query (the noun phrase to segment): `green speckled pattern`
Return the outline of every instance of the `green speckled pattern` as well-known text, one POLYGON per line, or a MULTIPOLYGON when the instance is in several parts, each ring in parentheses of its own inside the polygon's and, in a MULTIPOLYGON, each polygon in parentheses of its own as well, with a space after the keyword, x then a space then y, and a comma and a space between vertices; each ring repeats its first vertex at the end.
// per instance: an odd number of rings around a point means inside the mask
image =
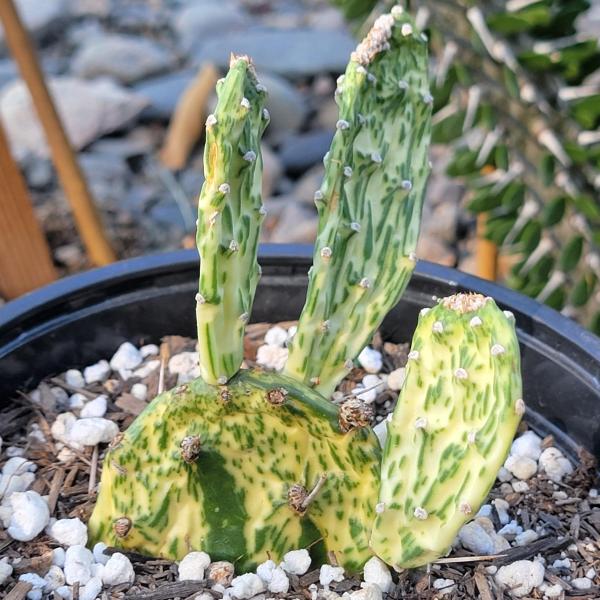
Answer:
POLYGON ((507 454, 523 412, 519 349, 512 315, 503 313, 492 299, 476 295, 458 295, 447 300, 456 300, 456 306, 448 307, 443 300, 431 310, 422 312, 413 338, 406 379, 390 424, 382 461, 382 480, 377 514, 371 540, 372 550, 389 564, 403 568, 416 567, 435 560, 449 549, 461 526, 475 515, 486 497, 507 454), (463 312, 455 307, 467 305, 471 308, 463 312))
POLYGON ((429 92, 427 42, 408 15, 397 6, 392 12, 379 18, 369 34, 353 54, 336 93, 340 118, 330 151, 325 159, 325 177, 321 188, 315 195, 320 220, 307 298, 290 353, 285 373, 316 387, 327 398, 352 366, 352 361, 369 341, 386 314, 401 296, 413 271, 425 187, 430 168, 428 156, 432 99, 429 92))
POLYGON ((325 552, 334 551, 338 561, 350 571, 357 571, 371 555, 368 545, 379 479, 380 452, 377 439, 369 427, 340 433, 337 407, 303 385, 284 376, 263 372, 239 371, 226 388, 211 386, 199 379, 158 396, 127 430, 119 444, 108 452, 104 462, 99 497, 89 524, 90 540, 154 556, 179 559, 192 550, 207 551, 213 560, 233 560, 239 572, 271 557, 277 561, 289 550, 310 547, 316 559, 325 562, 325 552), (302 517, 288 505, 287 492, 296 483, 310 490, 324 473, 328 475, 325 483, 302 517), (184 462, 179 444, 188 436, 199 436, 201 450, 194 464, 184 462), (116 536, 112 523, 125 516, 133 523, 125 538, 116 536), (267 401, 268 391, 282 388, 288 392, 283 405, 273 405, 267 401))
POLYGON ((201 375, 210 384, 223 383, 236 373, 243 359, 243 335, 250 312, 259 275, 259 267, 256 257, 260 226, 264 217, 261 195, 262 160, 259 140, 268 122, 268 114, 264 108, 266 93, 255 77, 254 70, 247 57, 233 57, 228 75, 217 84, 218 103, 214 114, 207 119, 204 165, 205 182, 200 195, 198 207, 197 243, 201 260, 197 316, 201 375))

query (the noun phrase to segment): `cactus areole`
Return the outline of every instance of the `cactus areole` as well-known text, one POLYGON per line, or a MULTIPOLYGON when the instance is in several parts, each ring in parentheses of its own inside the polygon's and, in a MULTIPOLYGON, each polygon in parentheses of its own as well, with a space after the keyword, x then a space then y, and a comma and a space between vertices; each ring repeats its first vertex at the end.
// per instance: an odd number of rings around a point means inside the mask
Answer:
POLYGON ((349 571, 358 571, 374 551, 393 566, 421 565, 447 549, 458 527, 481 503, 512 438, 521 410, 518 350, 512 322, 488 300, 469 295, 448 298, 421 318, 414 341, 406 383, 395 411, 383 457, 371 424, 372 410, 352 395, 336 406, 327 398, 403 291, 412 271, 427 172, 431 101, 427 85, 427 44, 403 10, 397 7, 379 19, 351 57, 337 95, 341 113, 328 157, 323 185, 315 195, 321 219, 307 298, 285 374, 242 369, 243 339, 260 273, 256 258, 260 226, 265 213, 261 197, 261 136, 269 118, 264 105, 266 94, 247 56, 232 57, 229 73, 217 85, 218 105, 206 121, 205 180, 198 204, 198 247, 201 260, 199 290, 196 299, 201 377, 157 396, 106 452, 97 504, 89 523, 90 542, 102 541, 111 546, 176 560, 193 550, 207 551, 214 560, 234 561, 239 572, 269 558, 278 561, 289 550, 308 547, 319 562, 330 552, 349 571))

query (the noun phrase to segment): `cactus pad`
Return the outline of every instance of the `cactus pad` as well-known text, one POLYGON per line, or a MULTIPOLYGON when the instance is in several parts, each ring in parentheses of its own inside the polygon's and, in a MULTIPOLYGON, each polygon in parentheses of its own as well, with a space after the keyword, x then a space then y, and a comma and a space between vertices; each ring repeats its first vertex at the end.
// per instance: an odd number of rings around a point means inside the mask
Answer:
POLYGON ((301 384, 281 375, 256 371, 241 371, 225 386, 212 386, 199 379, 158 396, 142 413, 106 455, 97 505, 89 523, 91 539, 121 548, 171 559, 180 559, 191 550, 204 550, 215 560, 231 560, 241 570, 270 558, 278 561, 286 551, 310 546, 321 561, 326 551, 334 551, 338 561, 349 570, 359 570, 370 555, 368 544, 379 480, 380 453, 377 439, 369 427, 342 432, 338 408, 301 384))
POLYGON ((519 348, 512 315, 503 313, 492 299, 479 295, 458 294, 442 300, 435 308, 422 310, 413 339, 405 382, 388 429, 381 470, 382 481, 371 543, 372 550, 389 564, 403 568, 415 567, 433 561, 449 549, 460 527, 474 516, 485 499, 507 454, 524 410, 522 397, 519 348))

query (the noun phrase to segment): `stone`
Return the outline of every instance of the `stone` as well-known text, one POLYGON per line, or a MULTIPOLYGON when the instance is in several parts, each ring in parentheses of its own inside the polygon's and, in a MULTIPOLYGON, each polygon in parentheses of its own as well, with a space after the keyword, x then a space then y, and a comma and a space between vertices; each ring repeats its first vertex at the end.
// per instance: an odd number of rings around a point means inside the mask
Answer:
POLYGON ((81 409, 80 416, 82 418, 100 417, 104 417, 107 410, 107 396, 101 395, 85 404, 85 406, 81 409))
POLYGON ((124 342, 119 347, 111 359, 110 364, 112 371, 128 370, 132 370, 138 367, 141 363, 143 359, 141 353, 134 345, 129 342, 124 342))
POLYGON ((116 551, 109 559, 104 566, 102 573, 102 582, 107 586, 112 586, 127 583, 133 583, 135 577, 135 573, 132 565, 128 557, 116 551))
POLYGON ((541 444, 543 440, 530 429, 514 440, 511 447, 510 454, 518 456, 523 456, 534 460, 538 460, 542 452, 541 444))
POLYGON ((131 389, 131 394, 137 399, 142 401, 146 401, 148 393, 148 389, 146 385, 142 383, 135 383, 131 389))
POLYGON ((44 577, 46 584, 44 588, 44 592, 49 593, 62 586, 65 585, 65 577, 63 572, 61 568, 56 565, 52 565, 44 577))
POLYGON ((281 371, 284 367, 288 357, 288 349, 278 346, 266 344, 261 346, 257 349, 256 362, 263 367, 277 371, 281 371))
POLYGON ((364 566, 364 582, 370 584, 377 585, 383 593, 388 593, 391 591, 393 584, 392 578, 388 567, 382 560, 374 556, 367 561, 364 566))
POLYGON ((280 566, 288 573, 296 575, 304 575, 309 569, 311 562, 310 555, 306 549, 301 549, 288 552, 283 556, 283 560, 280 566))
POLYGON ((172 356, 169 360, 168 365, 169 372, 173 374, 177 374, 178 378, 177 384, 180 385, 188 382, 195 378, 200 376, 200 372, 198 354, 197 352, 182 352, 172 356))
POLYGON ((133 88, 136 93, 143 97, 148 101, 148 105, 141 113, 141 118, 150 119, 160 119, 166 121, 170 119, 182 94, 188 86, 193 80, 196 74, 196 69, 187 69, 168 73, 163 75, 138 82, 133 88))
POLYGON ((264 337, 264 340, 267 345, 273 345, 281 347, 284 347, 287 341, 288 337, 288 332, 283 328, 279 326, 275 326, 268 329, 264 337))
MULTIPOLYGON (((136 94, 119 86, 110 80, 84 81, 70 77, 52 77, 47 80, 48 85, 72 146, 75 150, 79 150, 101 136, 129 124, 143 109, 147 101, 136 94)), ((35 154, 44 158, 49 157, 49 150, 28 91, 22 80, 17 80, 4 88, 0 95, 0 115, 10 142, 12 153, 19 161, 29 154, 35 154)))
MULTIPOLYGON (((316 237, 318 222, 318 217, 315 209, 310 209, 302 205, 294 197, 286 197, 277 200, 278 206, 281 210, 278 219, 269 233, 265 232, 268 237, 268 241, 272 243, 313 243, 316 237)), ((267 211, 271 210, 272 203, 267 203, 267 211)))
POLYGON ((86 525, 78 518, 73 518, 69 519, 60 519, 55 521, 48 527, 46 533, 60 544, 64 546, 76 546, 74 545, 85 546, 87 543, 88 537, 86 525))
MULTIPOLYGON (((15 6, 19 14, 21 20, 26 29, 38 40, 65 19, 67 4, 66 0, 45 0, 41 2, 38 0, 15 0, 15 6)), ((0 28, 0 41, 4 42, 4 33, 2 28, 0 28)))
POLYGON ((12 512, 9 525, 7 532, 13 538, 20 541, 31 541, 45 528, 48 523, 50 518, 48 505, 37 492, 31 490, 24 492, 14 492, 9 498, 12 508, 12 512))
POLYGON ((220 68, 225 70, 228 66, 230 53, 250 55, 258 71, 262 70, 278 74, 291 79, 315 75, 325 72, 332 72, 338 74, 344 71, 350 54, 356 45, 356 41, 346 31, 329 31, 325 33, 319 30, 298 28, 289 30, 265 29, 251 29, 240 32, 231 32, 208 40, 193 54, 197 65, 211 60, 220 68))
POLYGON ((248 20, 241 10, 232 2, 188 2, 175 16, 172 24, 178 36, 180 47, 187 53, 198 51, 208 39, 222 36, 230 32, 243 29, 248 24, 248 20))
POLYGON ((454 581, 450 579, 438 578, 433 581, 433 588, 439 591, 443 595, 452 594, 456 590, 456 586, 454 581))
POLYGON ((110 557, 104 552, 108 546, 104 542, 99 542, 94 545, 93 549, 93 553, 94 559, 97 563, 104 565, 107 563, 110 557))
POLYGON ((65 374, 65 382, 70 386, 77 388, 84 388, 85 382, 82 372, 76 369, 68 369, 65 374))
POLYGON ((528 596, 533 589, 539 586, 543 583, 545 570, 543 565, 537 561, 533 561, 521 560, 499 568, 495 576, 496 582, 503 588, 509 588, 511 596, 518 597, 528 596))
POLYGON ((12 565, 8 561, 8 557, 3 557, 5 558, 0 559, 0 586, 3 585, 6 580, 12 575, 13 569, 12 565))
POLYGON ((333 130, 315 130, 305 133, 299 134, 288 137, 282 142, 280 150, 280 159, 287 174, 296 175, 303 173, 312 166, 322 162, 324 156, 329 150, 334 134, 333 130))
POLYGON ((537 471, 538 466, 536 461, 530 458, 523 456, 510 455, 506 460, 503 466, 512 473, 517 478, 521 480, 526 480, 532 477, 537 471))
POLYGON ((471 551, 477 555, 490 555, 499 553, 511 547, 505 538, 495 532, 492 522, 487 517, 477 517, 472 521, 463 526, 459 532, 458 537, 460 542, 464 548, 471 551))
POLYGON ((563 477, 568 474, 572 473, 573 468, 569 460, 563 455, 561 451, 553 447, 551 447, 544 450, 539 457, 539 466, 547 475, 551 480, 558 483, 562 481, 563 477))
POLYGON ((233 579, 231 583, 231 595, 235 598, 242 600, 251 598, 264 591, 265 591, 266 587, 262 579, 257 575, 253 573, 246 573, 233 579))
POLYGON ((404 383, 406 376, 406 370, 404 367, 400 367, 396 369, 389 374, 387 380, 387 384, 390 389, 394 391, 399 391, 402 387, 404 383))
POLYGON ((94 446, 100 443, 110 443, 119 432, 117 424, 110 420, 96 417, 91 417, 77 420, 70 429, 67 434, 67 439, 75 445, 86 446, 94 446))
POLYGON ((367 346, 359 353, 357 359, 360 365, 369 373, 374 374, 380 372, 383 366, 382 355, 379 351, 367 346))
POLYGON ((174 63, 174 58, 168 51, 157 43, 147 38, 121 34, 109 34, 90 38, 76 52, 71 63, 71 72, 80 77, 90 79, 103 76, 111 77, 124 84, 129 84, 169 69, 174 63))
POLYGON ((203 581, 205 576, 205 571, 209 566, 211 561, 209 555, 204 552, 190 552, 182 559, 178 566, 178 581, 203 581))
POLYGON ((91 569, 94 562, 92 552, 82 545, 73 545, 68 548, 65 555, 65 559, 64 572, 67 584, 72 585, 78 581, 80 585, 84 585, 89 581, 92 576, 91 569))

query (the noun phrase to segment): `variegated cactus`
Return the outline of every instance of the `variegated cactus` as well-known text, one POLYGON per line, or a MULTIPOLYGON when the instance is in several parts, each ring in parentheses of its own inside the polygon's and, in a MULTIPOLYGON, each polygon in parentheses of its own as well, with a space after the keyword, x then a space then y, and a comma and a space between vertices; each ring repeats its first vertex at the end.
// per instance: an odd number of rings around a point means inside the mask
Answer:
POLYGON ((430 168, 428 154, 432 97, 429 93, 427 39, 416 30, 413 20, 398 6, 389 14, 381 16, 353 54, 336 92, 339 111, 337 131, 325 160, 325 176, 321 189, 314 194, 320 220, 307 297, 286 367, 286 372, 328 396, 352 367, 353 360, 367 343, 389 310, 398 300, 409 280, 416 262, 415 251, 419 229, 425 185, 430 168))
POLYGON ((513 315, 500 310, 492 299, 476 294, 459 294, 441 300, 436 307, 422 310, 412 343, 405 382, 388 429, 382 465, 379 501, 371 541, 372 550, 389 564, 403 568, 419 566, 435 560, 449 549, 461 526, 475 515, 485 499, 508 452, 525 407, 522 398, 519 350, 513 315))

